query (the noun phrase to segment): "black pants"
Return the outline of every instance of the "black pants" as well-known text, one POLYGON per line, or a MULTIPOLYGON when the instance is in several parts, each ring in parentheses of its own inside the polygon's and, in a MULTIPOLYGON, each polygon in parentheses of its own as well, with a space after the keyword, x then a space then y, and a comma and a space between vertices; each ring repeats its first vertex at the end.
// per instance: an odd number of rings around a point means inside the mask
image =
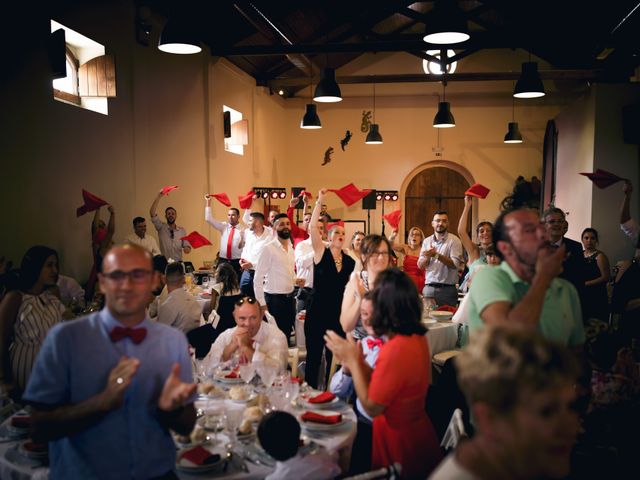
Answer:
POLYGON ((240 259, 228 259, 220 257, 218 262, 225 263, 229 263, 234 269, 237 275, 238 281, 239 283, 242 274, 242 270, 240 266, 240 259))
POLYGON ((272 294, 265 292, 265 298, 268 310, 275 318, 277 325, 289 340, 291 336, 295 319, 295 300, 293 292, 289 294, 272 294))
POLYGON ((296 300, 296 314, 303 310, 306 310, 311 300, 313 289, 306 287, 297 287, 295 296, 296 300))
POLYGON ((255 274, 255 270, 243 270, 240 280, 240 288, 241 292, 244 296, 255 297, 253 282, 255 274))
POLYGON ((349 470, 349 475, 354 475, 370 471, 372 467, 372 425, 371 421, 363 417, 361 413, 359 413, 354 405, 358 419, 357 424, 357 432, 354 440, 349 470))

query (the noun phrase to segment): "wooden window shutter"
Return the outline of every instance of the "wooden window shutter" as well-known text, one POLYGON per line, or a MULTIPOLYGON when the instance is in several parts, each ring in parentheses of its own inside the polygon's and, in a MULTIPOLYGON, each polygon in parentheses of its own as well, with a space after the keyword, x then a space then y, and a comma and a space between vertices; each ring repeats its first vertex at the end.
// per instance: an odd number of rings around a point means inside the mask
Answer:
POLYGON ((111 98, 116 96, 115 62, 113 56, 109 55, 103 55, 92 59, 80 66, 78 73, 79 83, 79 95, 82 97, 106 97, 111 98))
POLYGON ((231 137, 228 142, 233 145, 248 145, 248 119, 244 119, 233 123, 231 126, 231 137))

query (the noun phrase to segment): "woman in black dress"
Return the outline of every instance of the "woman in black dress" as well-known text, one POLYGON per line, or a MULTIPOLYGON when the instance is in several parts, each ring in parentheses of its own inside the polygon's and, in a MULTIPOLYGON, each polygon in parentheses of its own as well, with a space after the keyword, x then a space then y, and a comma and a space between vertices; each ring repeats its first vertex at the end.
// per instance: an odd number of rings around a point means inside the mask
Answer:
POLYGON ((592 228, 586 228, 582 233, 581 238, 584 249, 584 258, 586 265, 586 275, 583 318, 587 319, 594 318, 607 322, 609 317, 609 304, 606 286, 610 278, 610 270, 608 258, 604 253, 597 249, 598 241, 598 232, 592 228))
MULTIPOLYGON (((355 266, 355 261, 347 254, 343 250, 345 239, 345 231, 343 226, 337 224, 332 226, 328 232, 328 246, 323 241, 317 226, 326 189, 320 189, 309 225, 309 231, 314 254, 314 284, 311 302, 307 309, 304 328, 307 354, 305 372, 305 380, 312 388, 317 388, 322 374, 326 383, 327 371, 319 372, 324 344, 324 335, 327 330, 333 330, 344 336, 344 332, 340 325, 340 312, 345 286, 355 266)), ((330 351, 326 350, 326 363, 327 369, 331 362, 332 355, 330 351)))

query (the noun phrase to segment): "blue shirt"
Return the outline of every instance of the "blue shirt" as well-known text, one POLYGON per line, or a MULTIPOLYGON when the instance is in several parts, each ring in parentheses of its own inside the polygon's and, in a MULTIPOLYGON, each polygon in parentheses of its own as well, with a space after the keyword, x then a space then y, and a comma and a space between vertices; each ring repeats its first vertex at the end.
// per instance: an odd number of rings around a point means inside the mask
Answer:
POLYGON ((50 479, 140 479, 162 475, 174 469, 176 449, 169 431, 161 426, 157 418, 157 400, 174 363, 178 362, 181 367, 180 376, 183 382, 192 382, 192 371, 187 342, 183 333, 168 326, 152 322, 147 318, 138 326, 147 328, 147 337, 137 346, 128 337, 113 343, 108 334, 116 326, 123 326, 105 309, 76 320, 59 324, 50 330, 39 353, 23 399, 26 402, 46 405, 51 407, 77 404, 103 391, 111 370, 124 355, 141 360, 139 367, 126 393, 123 406, 112 411, 82 432, 50 442, 50 479))

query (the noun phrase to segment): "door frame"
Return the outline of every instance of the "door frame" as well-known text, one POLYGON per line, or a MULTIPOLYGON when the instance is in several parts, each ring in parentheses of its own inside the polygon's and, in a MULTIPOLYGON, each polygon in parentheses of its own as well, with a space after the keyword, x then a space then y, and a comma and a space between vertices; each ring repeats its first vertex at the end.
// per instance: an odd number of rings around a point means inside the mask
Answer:
MULTIPOLYGON (((410 183, 416 176, 424 171, 432 168, 443 167, 454 171, 463 176, 470 186, 476 183, 472 175, 467 168, 455 162, 447 160, 432 160, 423 163, 414 168, 405 178, 401 185, 399 194, 403 202, 403 208, 406 217, 407 208, 406 201, 406 192, 410 183)), ((478 199, 474 197, 473 199, 471 220, 472 228, 471 235, 473 239, 473 226, 477 224, 478 220, 478 199)), ((398 238, 405 239, 404 222, 401 222, 401 225, 399 225, 398 238)), ((457 225, 454 225, 455 230, 451 230, 457 237, 457 225)))

